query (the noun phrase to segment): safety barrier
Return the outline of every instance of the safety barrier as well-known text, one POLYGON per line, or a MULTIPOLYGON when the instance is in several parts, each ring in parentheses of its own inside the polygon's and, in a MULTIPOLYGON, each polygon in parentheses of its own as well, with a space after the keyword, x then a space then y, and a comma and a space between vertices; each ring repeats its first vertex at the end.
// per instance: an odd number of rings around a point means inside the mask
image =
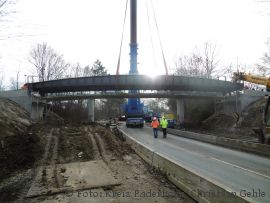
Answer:
POLYGON ((202 177, 196 172, 186 166, 182 164, 180 165, 174 161, 167 157, 159 153, 154 151, 126 134, 120 129, 119 129, 123 134, 127 143, 131 146, 134 151, 149 164, 164 173, 170 181, 187 194, 199 202, 206 203, 220 203, 229 202, 236 203, 249 202, 249 201, 232 192, 231 190, 213 180, 210 180, 202 177))
POLYGON ((268 157, 270 157, 270 146, 262 144, 249 142, 233 139, 223 137, 219 137, 211 135, 196 133, 188 131, 185 131, 173 129, 167 129, 168 133, 179 136, 204 142, 225 147, 243 151, 256 154, 261 155, 268 157))

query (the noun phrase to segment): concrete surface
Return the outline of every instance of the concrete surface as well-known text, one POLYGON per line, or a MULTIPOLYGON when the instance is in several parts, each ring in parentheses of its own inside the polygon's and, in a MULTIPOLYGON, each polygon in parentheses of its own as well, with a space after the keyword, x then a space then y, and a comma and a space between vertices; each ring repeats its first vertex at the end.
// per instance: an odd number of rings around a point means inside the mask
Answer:
MULTIPOLYGON (((249 202, 270 202, 270 164, 269 159, 255 155, 242 152, 192 140, 174 136, 169 134, 167 139, 163 139, 159 131, 159 139, 154 139, 152 129, 146 127, 142 129, 127 128, 123 125, 118 127, 131 138, 142 143, 152 151, 168 158, 177 164, 206 180, 216 185, 225 190, 233 193, 249 202)), ((201 185, 207 181, 193 180, 201 185)), ((192 182, 192 176, 188 179, 180 182, 192 182)), ((228 200, 224 197, 224 202, 239 202, 228 200)), ((206 183, 205 188, 211 188, 206 183)), ((151 159, 151 157, 144 157, 146 158, 151 159)), ((146 152, 141 154, 147 154, 146 152)))
POLYGON ((117 185, 121 184, 114 178, 112 173, 105 163, 99 159, 98 161, 80 162, 53 165, 40 167, 38 171, 37 175, 32 185, 27 194, 27 197, 34 197, 42 195, 74 191, 78 190, 95 188, 117 185))

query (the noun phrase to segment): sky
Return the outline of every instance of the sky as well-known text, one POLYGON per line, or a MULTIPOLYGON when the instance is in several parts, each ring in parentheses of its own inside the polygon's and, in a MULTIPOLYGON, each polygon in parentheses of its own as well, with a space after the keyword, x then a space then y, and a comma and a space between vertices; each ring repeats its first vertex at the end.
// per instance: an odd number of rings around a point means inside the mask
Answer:
MULTIPOLYGON (((0 23, 0 68, 4 73, 6 82, 11 77, 15 77, 18 70, 21 82, 25 80, 25 75, 35 74, 33 65, 28 62, 30 50, 37 44, 45 42, 60 54, 62 54, 67 62, 74 63, 79 63, 83 66, 91 64, 97 59, 101 60, 102 64, 107 68, 110 74, 115 74, 116 70, 123 24, 126 0, 18 0, 13 9, 17 12, 9 16, 8 20, 0 23)), ((211 42, 217 46, 217 56, 220 68, 232 64, 238 63, 248 67, 253 67, 260 59, 267 50, 266 42, 270 35, 270 3, 262 3, 258 0, 158 0, 152 0, 155 11, 160 36, 166 60, 170 71, 175 67, 175 62, 178 57, 188 54, 198 48, 202 47, 205 42, 211 42)), ((138 4, 138 69, 141 74, 156 75, 165 73, 161 55, 161 51, 151 5, 151 0, 137 0, 138 4), (149 10, 147 15, 147 5, 149 10)), ((125 25, 120 70, 120 74, 127 74, 129 70, 129 6, 125 25)))

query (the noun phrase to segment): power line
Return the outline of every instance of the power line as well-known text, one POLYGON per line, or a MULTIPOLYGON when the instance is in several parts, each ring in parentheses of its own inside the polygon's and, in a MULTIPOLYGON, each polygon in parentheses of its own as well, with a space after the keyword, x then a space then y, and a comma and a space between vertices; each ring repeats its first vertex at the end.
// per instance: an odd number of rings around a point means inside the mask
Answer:
POLYGON ((166 62, 164 53, 161 41, 159 30, 156 17, 154 8, 153 3, 153 1, 151 0, 151 2, 154 18, 156 27, 158 34, 159 41, 162 53, 163 61, 165 69, 166 75, 168 75, 168 71, 167 64, 166 62))
POLYGON ((128 4, 128 0, 126 0, 125 12, 124 16, 124 20, 123 24, 122 33, 120 47, 119 55, 118 60, 117 66, 116 75, 119 75, 120 65, 121 55, 122 45, 124 33, 124 30, 126 18, 127 8, 128 4))
POLYGON ((147 0, 145 1, 147 13, 148 23, 149 30, 151 43, 153 56, 155 68, 157 66, 156 61, 155 49, 154 48, 153 39, 151 30, 151 26, 149 14, 148 3, 147 3, 148 2, 147 0))

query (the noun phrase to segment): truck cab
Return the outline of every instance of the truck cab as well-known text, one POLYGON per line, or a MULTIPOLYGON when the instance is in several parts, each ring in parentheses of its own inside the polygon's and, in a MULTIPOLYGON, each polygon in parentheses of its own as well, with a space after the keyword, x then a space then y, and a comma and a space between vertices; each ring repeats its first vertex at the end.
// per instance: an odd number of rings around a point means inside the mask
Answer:
POLYGON ((135 98, 137 99, 129 99, 127 104, 126 105, 125 109, 126 123, 126 127, 137 127, 141 128, 144 127, 144 116, 143 103, 141 103, 139 99, 135 98))

